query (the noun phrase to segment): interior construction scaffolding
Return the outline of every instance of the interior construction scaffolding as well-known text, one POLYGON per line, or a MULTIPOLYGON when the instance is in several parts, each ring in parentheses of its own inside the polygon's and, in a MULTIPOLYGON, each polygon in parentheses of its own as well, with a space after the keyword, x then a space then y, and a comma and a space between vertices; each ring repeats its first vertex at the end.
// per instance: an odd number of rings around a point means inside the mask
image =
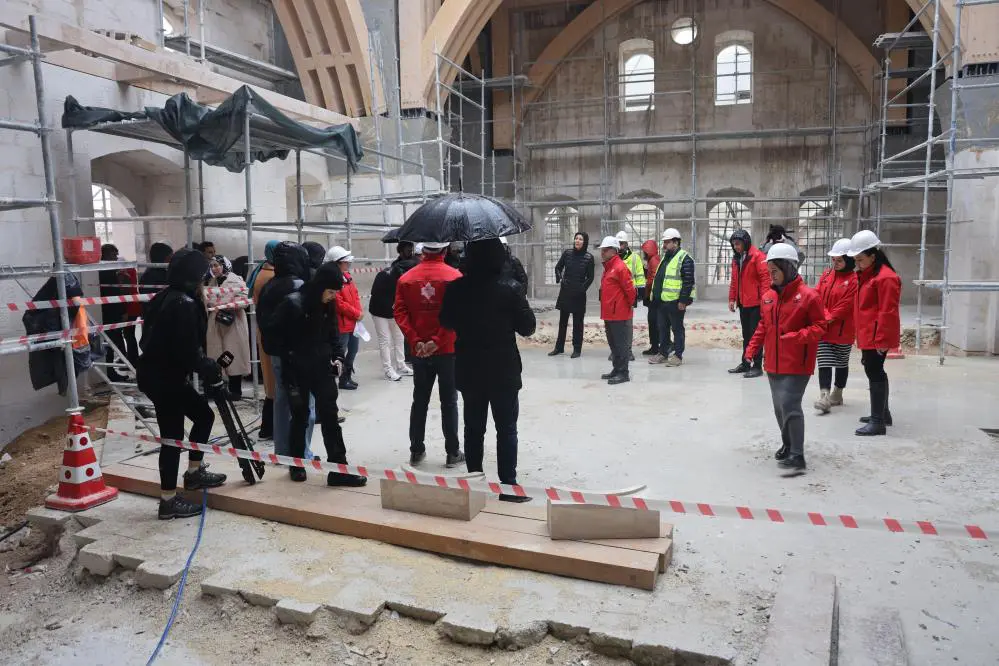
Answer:
POLYGON ((954 181, 999 176, 999 168, 958 169, 955 157, 962 146, 999 144, 997 139, 962 136, 960 117, 961 90, 992 88, 999 91, 999 84, 992 82, 967 84, 962 59, 961 33, 967 8, 999 4, 999 0, 957 0, 956 5, 953 46, 945 50, 942 40, 942 0, 927 0, 900 32, 880 35, 874 45, 885 53, 880 78, 874 167, 863 191, 873 215, 864 219, 880 236, 886 225, 918 223, 920 231, 918 277, 913 281, 917 289, 916 350, 921 351, 923 328, 929 326, 925 314, 926 289, 940 290, 942 295, 942 323, 940 327, 939 361, 943 365, 947 346, 948 301, 951 293, 961 291, 998 291, 999 281, 960 282, 949 280, 952 225, 971 221, 954 219, 954 181), (890 191, 920 195, 915 210, 886 212, 885 198, 890 191), (938 248, 943 252, 942 279, 927 279, 927 253, 938 248), (925 129, 925 141, 893 144, 890 137, 900 128, 910 131, 914 128, 925 129), (950 123, 939 131, 941 98, 949 96, 950 123), (943 226, 943 244, 929 242, 929 229, 943 226), (935 206, 932 199, 934 190, 946 196, 945 204, 935 206), (949 69, 951 76, 949 93, 941 84, 949 69), (904 54, 904 66, 893 65, 893 56, 904 54), (925 100, 914 99, 913 92, 925 89, 925 100), (928 19, 931 26, 929 32, 919 29, 928 19), (905 86, 892 86, 890 82, 901 79, 905 86), (925 63, 920 67, 909 66, 912 60, 925 63))
MULTIPOLYGON (((839 32, 823 58, 812 67, 777 69, 753 63, 752 34, 742 37, 750 47, 734 50, 729 74, 719 74, 719 48, 739 45, 740 34, 713 49, 700 38, 704 26, 721 12, 745 14, 745 6, 706 10, 706 3, 692 2, 680 7, 671 3, 649 3, 637 6, 628 26, 642 26, 627 36, 672 40, 667 49, 648 39, 655 64, 626 72, 626 53, 619 26, 605 16, 592 39, 593 48, 582 47, 573 55, 552 63, 525 59, 512 71, 522 74, 539 64, 558 67, 542 93, 514 108, 514 135, 522 153, 522 162, 515 161, 515 204, 530 211, 543 228, 545 278, 554 284, 552 264, 570 242, 580 218, 599 216, 601 235, 631 229, 634 251, 643 239, 658 239, 665 227, 679 227, 684 236, 684 247, 698 260, 699 282, 726 287, 732 258, 727 239, 733 230, 755 224, 765 235, 768 223, 783 225, 806 253, 803 274, 814 285, 828 261, 825 254, 833 242, 851 230, 862 183, 862 145, 870 124, 865 111, 844 116, 843 110, 865 105, 862 96, 854 92, 848 69, 839 67, 839 32), (722 153, 748 147, 788 155, 798 151, 801 167, 788 180, 811 184, 794 190, 754 191, 718 177, 717 159, 722 153), (730 124, 710 116, 746 103, 758 104, 789 97, 794 92, 814 100, 816 110, 809 118, 798 112, 768 123, 768 117, 730 124), (617 176, 622 169, 636 167, 639 174, 662 174, 656 185, 637 191, 617 176), (844 146, 857 152, 857 169, 844 174, 844 146), (587 92, 578 82, 592 80, 596 70, 601 89, 587 92), (731 99, 723 99, 721 79, 731 88, 731 99), (682 63, 681 67, 663 68, 661 62, 682 63), (637 100, 634 85, 648 90, 637 100), (809 159, 824 159, 824 165, 805 164, 809 159)), ((520 20, 513 44, 530 44, 524 20, 520 20)), ((733 162, 732 169, 750 167, 733 162)))

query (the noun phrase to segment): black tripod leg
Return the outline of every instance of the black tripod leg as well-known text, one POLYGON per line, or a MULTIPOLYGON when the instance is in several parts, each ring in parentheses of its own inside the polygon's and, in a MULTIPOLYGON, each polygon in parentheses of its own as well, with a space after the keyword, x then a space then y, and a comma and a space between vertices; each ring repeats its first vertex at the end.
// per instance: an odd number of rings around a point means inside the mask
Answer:
MULTIPOLYGON (((250 450, 239 429, 234 418, 235 409, 227 395, 220 395, 215 398, 215 402, 227 433, 232 447, 241 450, 250 450)), ((250 462, 239 457, 238 461, 244 480, 251 485, 256 482, 250 462)))

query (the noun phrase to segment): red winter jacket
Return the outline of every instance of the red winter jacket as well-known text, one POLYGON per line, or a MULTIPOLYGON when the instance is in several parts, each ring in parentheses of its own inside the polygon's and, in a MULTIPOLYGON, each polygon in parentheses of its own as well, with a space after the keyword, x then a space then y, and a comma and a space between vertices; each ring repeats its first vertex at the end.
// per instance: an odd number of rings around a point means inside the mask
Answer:
POLYGON ((787 375, 813 375, 816 362, 818 343, 826 331, 826 315, 818 292, 805 285, 799 275, 779 292, 771 289, 763 296, 761 308, 761 320, 743 356, 749 362, 754 358, 761 345, 764 349, 764 368, 767 373, 787 375))
POLYGON ((856 337, 857 345, 861 350, 894 349, 899 346, 901 330, 899 308, 901 288, 901 281, 897 274, 888 266, 882 265, 876 273, 873 266, 859 273, 855 312, 856 337))
POLYGON ((625 321, 633 318, 633 308, 637 292, 634 283, 630 270, 620 257, 616 255, 604 264, 604 270, 600 288, 601 320, 606 321, 625 321))
POLYGON ((338 330, 341 334, 348 333, 353 333, 357 322, 364 317, 358 290, 349 272, 343 272, 344 286, 336 294, 336 306, 338 330))
POLYGON ((405 273, 398 280, 393 310, 395 320, 402 331, 408 343, 412 346, 419 342, 434 342, 438 348, 434 355, 453 354, 456 335, 454 331, 441 327, 439 316, 445 291, 449 283, 461 277, 462 273, 444 262, 444 256, 440 254, 426 254, 419 264, 405 273))
MULTIPOLYGON (((121 284, 129 286, 121 288, 122 294, 134 295, 138 295, 138 277, 136 269, 130 268, 119 271, 119 280, 121 284)), ((142 316, 143 303, 139 302, 130 302, 125 305, 126 316, 133 319, 142 316)))
POLYGON ((827 331, 822 341, 834 344, 853 344, 855 337, 854 309, 857 290, 857 274, 853 271, 838 272, 830 268, 823 272, 816 289, 819 293, 827 313, 827 331))
POLYGON ((729 302, 734 302, 743 307, 758 307, 764 295, 770 288, 771 280, 766 263, 766 255, 754 246, 750 245, 747 254, 740 268, 738 259, 733 259, 729 294, 729 302))
POLYGON ((658 245, 654 240, 647 240, 642 244, 641 248, 648 258, 646 270, 646 284, 644 291, 641 295, 644 299, 648 299, 651 293, 656 273, 661 262, 661 258, 658 245))

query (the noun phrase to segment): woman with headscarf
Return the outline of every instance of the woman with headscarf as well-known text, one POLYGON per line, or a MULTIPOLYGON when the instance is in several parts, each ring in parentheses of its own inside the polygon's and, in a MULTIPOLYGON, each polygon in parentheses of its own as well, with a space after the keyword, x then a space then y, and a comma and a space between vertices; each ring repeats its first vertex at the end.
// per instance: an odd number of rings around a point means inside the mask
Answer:
MULTIPOLYGON (((256 335, 261 372, 265 395, 261 416, 261 424, 258 436, 260 440, 271 440, 274 435, 274 401, 276 394, 276 385, 275 374, 271 357, 264 352, 260 327, 258 322, 256 335)), ((281 242, 272 239, 265 245, 265 255, 266 259, 255 267, 247 283, 247 287, 256 307, 259 311, 261 294, 265 286, 275 275, 274 258, 276 249, 281 242)))
POLYGON ((558 334, 555 347, 549 356, 556 356, 564 353, 568 321, 571 314, 573 321, 572 343, 573 347, 571 358, 578 358, 581 354, 583 338, 583 325, 586 308, 586 293, 593 281, 595 264, 593 256, 587 251, 589 240, 588 233, 580 231, 574 235, 573 247, 565 250, 555 266, 555 282, 561 285, 555 308, 560 311, 558 334))
MULTIPOLYGON (((243 307, 226 307, 209 311, 207 334, 207 353, 211 358, 215 359, 228 350, 234 357, 229 367, 225 369, 230 393, 236 400, 242 397, 242 379, 251 372, 247 315, 243 307)), ((207 302, 217 308, 244 296, 240 294, 246 290, 245 282, 233 272, 230 260, 220 254, 211 259, 209 288, 224 288, 227 292, 217 292, 207 302)))
POLYGON ((857 289, 857 278, 854 259, 846 255, 851 247, 851 240, 844 238, 836 241, 828 254, 831 259, 831 266, 824 271, 816 288, 822 298, 827 314, 828 329, 818 346, 818 367, 820 396, 814 405, 815 409, 824 414, 829 412, 832 406, 843 405, 842 393, 846 386, 848 376, 850 356, 855 338, 854 312, 857 289), (835 369, 835 388, 832 380, 835 369))

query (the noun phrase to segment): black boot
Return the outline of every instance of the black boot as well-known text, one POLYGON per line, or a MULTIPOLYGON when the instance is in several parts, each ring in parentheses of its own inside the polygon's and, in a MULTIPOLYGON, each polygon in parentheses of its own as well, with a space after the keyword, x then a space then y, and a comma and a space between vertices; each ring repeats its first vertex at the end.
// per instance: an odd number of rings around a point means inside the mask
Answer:
POLYGON ((629 382, 631 377, 626 373, 618 373, 608 379, 608 385, 616 385, 629 382))
MULTIPOLYGON (((893 420, 888 403, 889 401, 890 387, 888 382, 885 382, 885 407, 883 421, 884 419, 884 425, 889 427, 893 426, 893 420)), ((865 423, 870 423, 870 416, 864 416, 859 419, 860 422, 865 423)))
POLYGON ((559 347, 557 347, 547 354, 551 357, 555 356, 560 355, 564 353, 563 349, 559 347))
POLYGON ((786 458, 778 462, 778 467, 784 470, 787 470, 793 473, 803 473, 806 469, 806 464, 804 456, 802 455, 789 454, 786 458))
POLYGON ((728 370, 729 374, 741 374, 745 373, 750 370, 751 367, 750 364, 743 360, 739 365, 735 367, 728 370))
POLYGON ((344 373, 340 378, 339 383, 339 388, 343 390, 355 390, 358 388, 358 384, 352 380, 352 368, 345 368, 344 373))
POLYGON ((327 485, 333 487, 341 486, 342 487, 361 487, 365 486, 367 482, 367 478, 363 476, 351 474, 347 474, 338 472, 329 472, 327 476, 327 485))
POLYGON ((581 349, 579 348, 574 348, 574 349, 570 356, 571 359, 575 359, 580 357, 581 355, 581 349))
POLYGON ((265 398, 262 408, 261 417, 261 425, 258 435, 258 440, 271 440, 273 437, 273 400, 269 398, 265 398))
POLYGON ((866 424, 854 432, 858 436, 878 436, 886 434, 886 425, 887 383, 882 381, 878 382, 871 381, 870 388, 871 416, 866 424))
POLYGON ((307 480, 307 472, 305 468, 301 467, 289 467, 289 474, 292 481, 297 482, 303 482, 307 480))
POLYGON ((601 375, 601 379, 604 380, 608 380, 615 376, 616 376, 617 372, 613 370, 611 372, 601 375))
POLYGON ((745 378, 755 378, 759 377, 763 375, 763 371, 758 365, 754 365, 742 376, 745 378))
POLYGON ((789 448, 787 444, 784 444, 775 452, 774 457, 776 461, 782 461, 788 457, 789 453, 789 448))

